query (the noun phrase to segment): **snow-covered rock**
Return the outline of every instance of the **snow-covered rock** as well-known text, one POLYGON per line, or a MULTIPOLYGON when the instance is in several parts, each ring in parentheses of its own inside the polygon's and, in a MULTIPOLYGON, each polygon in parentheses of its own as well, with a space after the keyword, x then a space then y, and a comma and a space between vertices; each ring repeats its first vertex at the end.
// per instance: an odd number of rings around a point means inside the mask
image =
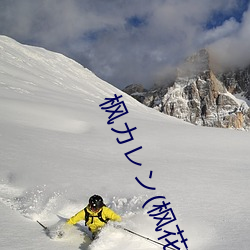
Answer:
MULTIPOLYGON (((140 93, 140 98, 136 98, 147 106, 152 107, 164 113, 194 124, 212 127, 217 127, 243 129, 248 129, 250 126, 250 110, 248 104, 243 100, 232 95, 237 91, 232 91, 237 89, 242 91, 242 88, 245 87, 245 96, 248 96, 247 88, 249 84, 249 74, 245 71, 235 74, 235 79, 233 80, 229 73, 222 75, 220 79, 224 79, 224 82, 217 77, 211 68, 209 53, 207 50, 203 49, 186 60, 177 70, 177 76, 173 84, 169 87, 166 86, 156 87, 146 92, 140 93)), ((133 96, 134 96, 134 93, 128 93, 133 96)))

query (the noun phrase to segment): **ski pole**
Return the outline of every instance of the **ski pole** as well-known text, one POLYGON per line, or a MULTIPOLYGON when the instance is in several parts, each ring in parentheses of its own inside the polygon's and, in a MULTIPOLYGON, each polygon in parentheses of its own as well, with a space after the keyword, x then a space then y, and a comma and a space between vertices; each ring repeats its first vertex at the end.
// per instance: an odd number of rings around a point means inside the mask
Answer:
MULTIPOLYGON (((152 242, 162 246, 166 246, 165 245, 161 243, 156 241, 144 236, 130 230, 122 227, 122 229, 130 233, 145 239, 152 242)), ((170 247, 166 247, 173 250, 177 250, 175 249, 170 247)))
POLYGON ((43 227, 45 231, 49 229, 48 228, 42 224, 42 223, 37 220, 37 223, 43 227))

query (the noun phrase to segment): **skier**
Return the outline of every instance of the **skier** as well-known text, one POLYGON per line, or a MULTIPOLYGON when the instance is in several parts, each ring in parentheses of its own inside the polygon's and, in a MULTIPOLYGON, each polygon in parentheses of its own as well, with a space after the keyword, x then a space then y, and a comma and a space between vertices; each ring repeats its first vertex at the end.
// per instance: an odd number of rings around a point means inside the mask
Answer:
POLYGON ((121 217, 109 208, 105 206, 105 205, 101 196, 97 195, 94 195, 89 198, 89 203, 86 207, 70 218, 67 222, 67 224, 73 225, 80 221, 81 220, 85 220, 85 224, 89 229, 92 233, 93 240, 95 238, 100 230, 109 220, 121 222, 121 217))

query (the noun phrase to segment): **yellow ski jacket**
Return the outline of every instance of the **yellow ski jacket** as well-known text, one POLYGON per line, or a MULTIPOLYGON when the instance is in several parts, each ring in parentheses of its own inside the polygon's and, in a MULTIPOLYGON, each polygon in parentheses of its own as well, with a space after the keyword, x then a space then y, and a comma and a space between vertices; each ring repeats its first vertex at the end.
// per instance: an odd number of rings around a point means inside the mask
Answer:
MULTIPOLYGON (((106 223, 102 221, 98 218, 98 215, 102 210, 101 215, 102 219, 105 221, 109 220, 121 222, 121 217, 109 208, 105 206, 104 206, 97 212, 95 212, 91 211, 87 206, 86 208, 89 215, 88 222, 87 220, 86 224, 92 233, 94 233, 104 226, 106 223)), ((82 220, 85 220, 85 210, 83 209, 73 216, 67 221, 67 224, 69 224, 73 225, 82 220)))

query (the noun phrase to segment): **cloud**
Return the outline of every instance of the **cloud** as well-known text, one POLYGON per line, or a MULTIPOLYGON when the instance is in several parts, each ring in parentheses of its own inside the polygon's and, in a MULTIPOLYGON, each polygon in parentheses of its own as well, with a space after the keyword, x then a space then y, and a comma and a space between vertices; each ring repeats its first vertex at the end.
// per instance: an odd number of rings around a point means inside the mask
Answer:
POLYGON ((169 71, 184 58, 199 49, 212 44, 214 51, 220 52, 223 46, 231 48, 239 44, 244 45, 242 50, 248 49, 245 39, 249 39, 249 17, 247 11, 241 23, 234 15, 235 11, 242 7, 237 0, 199 0, 182 0, 178 1, 170 0, 146 0, 142 1, 138 0, 125 1, 121 0, 74 0, 70 1, 64 0, 51 0, 37 1, 29 0, 15 1, 1 0, 0 5, 0 33, 7 35, 21 42, 41 46, 64 54, 76 60, 105 80, 121 88, 131 83, 142 83, 147 87, 157 81, 164 79, 169 71), (214 19, 219 13, 225 20, 221 23, 214 19), (213 29, 208 29, 208 22, 214 24, 213 29), (233 34, 237 34, 236 38, 233 34))
POLYGON ((220 26, 216 26, 218 27, 209 30, 205 30, 200 38, 200 43, 203 44, 210 44, 214 42, 218 41, 226 37, 230 36, 238 31, 240 27, 240 25, 233 17, 228 20, 223 21, 225 22, 220 26))
MULTIPOLYGON (((223 65, 226 67, 242 67, 246 66, 250 64, 250 58, 249 54, 250 48, 250 9, 244 13, 241 23, 238 23, 236 28, 226 35, 220 39, 215 40, 214 42, 210 44, 210 51, 214 54, 215 59, 218 63, 223 65)), ((227 29, 226 24, 219 28, 221 29, 227 29)))

